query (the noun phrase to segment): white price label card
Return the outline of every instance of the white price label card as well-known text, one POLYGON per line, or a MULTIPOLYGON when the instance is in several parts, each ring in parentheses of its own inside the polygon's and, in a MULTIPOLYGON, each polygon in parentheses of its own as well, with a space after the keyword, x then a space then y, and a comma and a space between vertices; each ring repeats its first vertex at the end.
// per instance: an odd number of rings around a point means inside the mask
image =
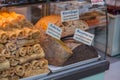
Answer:
POLYGON ((61 18, 62 22, 73 20, 78 20, 79 18, 79 10, 77 9, 75 10, 73 10, 61 11, 61 18))
POLYGON ((75 40, 83 43, 87 45, 92 45, 93 39, 94 39, 94 35, 92 34, 77 28, 75 31, 75 33, 73 39, 75 39, 75 40))
POLYGON ((47 34, 55 38, 60 40, 62 32, 62 29, 57 26, 53 24, 49 23, 48 26, 48 30, 47 28, 46 34, 47 34))
POLYGON ((91 0, 93 6, 94 5, 104 5, 104 1, 102 0, 91 0))

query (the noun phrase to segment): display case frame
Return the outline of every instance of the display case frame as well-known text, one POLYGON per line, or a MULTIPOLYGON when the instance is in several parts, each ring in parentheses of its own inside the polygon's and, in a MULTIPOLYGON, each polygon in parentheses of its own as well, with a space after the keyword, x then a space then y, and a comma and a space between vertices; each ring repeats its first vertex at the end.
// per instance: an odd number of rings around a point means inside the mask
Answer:
MULTIPOLYGON (((95 61, 88 64, 80 65, 82 66, 77 66, 75 65, 73 69, 73 67, 69 69, 66 69, 66 70, 54 73, 50 72, 47 76, 43 77, 40 77, 39 80, 75 80, 87 77, 93 75, 103 72, 109 69, 109 63, 106 59, 107 45, 108 41, 107 43, 108 39, 108 21, 107 21, 106 25, 107 23, 106 31, 107 29, 106 33, 107 37, 105 38, 107 39, 106 42, 106 46, 105 55, 103 55, 103 58, 98 60, 99 61, 95 61)), ((30 5, 28 6, 35 4, 42 4, 49 3, 52 1, 47 0, 49 1, 36 2, 24 3, 12 4, 8 4, 0 5, 0 7, 11 7, 15 6, 13 7, 18 6, 26 6, 30 5)), ((108 20, 107 14, 107 12, 105 9, 106 13, 106 20, 108 20)), ((66 0, 68 1, 70 0, 66 0)))

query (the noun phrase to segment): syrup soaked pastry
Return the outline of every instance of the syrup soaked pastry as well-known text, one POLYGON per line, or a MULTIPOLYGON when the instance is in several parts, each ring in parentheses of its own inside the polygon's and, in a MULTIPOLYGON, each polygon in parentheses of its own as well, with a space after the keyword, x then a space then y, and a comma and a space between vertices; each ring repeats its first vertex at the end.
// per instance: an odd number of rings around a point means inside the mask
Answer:
POLYGON ((11 66, 15 66, 19 64, 19 62, 15 57, 14 59, 13 57, 9 59, 9 60, 11 66))
POLYGON ((15 71, 16 75, 20 76, 21 77, 24 75, 25 71, 24 67, 19 65, 15 67, 15 71))
POLYGON ((10 68, 10 62, 7 60, 1 63, 0 64, 0 71, 3 71, 10 68))
POLYGON ((15 51, 17 48, 16 44, 13 42, 9 43, 6 44, 6 49, 9 51, 15 51))
POLYGON ((11 57, 11 53, 6 49, 3 49, 1 53, 1 55, 7 58, 11 57))
POLYGON ((27 55, 27 48, 26 47, 23 47, 19 48, 18 52, 21 57, 23 57, 27 55))
POLYGON ((8 35, 7 32, 0 30, 0 43, 6 43, 8 39, 8 35))
POLYGON ((33 47, 29 46, 27 48, 27 55, 31 55, 35 53, 34 52, 33 47))

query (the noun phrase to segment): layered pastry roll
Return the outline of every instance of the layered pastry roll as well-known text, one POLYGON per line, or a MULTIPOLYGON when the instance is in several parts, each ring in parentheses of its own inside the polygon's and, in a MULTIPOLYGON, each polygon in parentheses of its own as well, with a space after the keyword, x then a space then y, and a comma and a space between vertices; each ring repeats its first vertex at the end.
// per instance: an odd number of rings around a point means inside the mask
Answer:
POLYGON ((29 46, 31 46, 35 44, 40 42, 39 39, 35 39, 27 40, 23 39, 25 40, 17 40, 17 42, 16 42, 18 47, 29 46))
POLYGON ((22 57, 26 56, 27 52, 27 48, 26 47, 22 47, 20 48, 19 48, 18 52, 21 57, 22 57))
POLYGON ((6 59, 4 56, 0 55, 0 63, 4 62, 6 59))
POLYGON ((28 39, 32 39, 32 29, 25 27, 27 28, 22 29, 25 31, 25 35, 26 35, 28 39))
POLYGON ((0 64, 0 71, 3 71, 10 68, 10 62, 7 60, 1 63, 0 64))
POLYGON ((32 68, 32 67, 31 63, 26 63, 24 64, 23 65, 24 68, 27 72, 27 70, 31 70, 32 68))
POLYGON ((16 19, 11 16, 10 15, 7 19, 9 22, 9 28, 19 28, 20 30, 21 27, 20 23, 19 25, 16 19))
POLYGON ((1 76, 3 78, 8 77, 9 76, 9 72, 6 68, 6 70, 2 71, 1 76))
POLYGON ((34 53, 38 53, 38 54, 42 52, 42 48, 41 48, 40 44, 35 44, 33 47, 34 53))
POLYGON ((20 51, 16 50, 11 52, 11 57, 16 58, 20 57, 19 52, 20 51))
POLYGON ((15 67, 15 71, 16 75, 20 76, 21 77, 24 75, 25 71, 24 67, 19 65, 15 67))
POLYGON ((38 69, 48 69, 48 61, 45 59, 39 59, 41 60, 36 60, 32 61, 32 68, 33 70, 38 69))
POLYGON ((32 63, 32 68, 33 70, 37 69, 41 69, 40 65, 38 60, 36 60, 32 61, 31 65, 32 63))
POLYGON ((34 26, 31 22, 26 19, 23 21, 23 26, 21 27, 28 26, 26 27, 31 27, 32 28, 34 26))
POLYGON ((19 64, 19 61, 15 58, 10 58, 9 61, 11 66, 15 66, 19 64))
POLYGON ((40 30, 34 29, 32 31, 32 38, 35 39, 40 37, 40 30))
POLYGON ((16 35, 15 31, 10 31, 8 32, 9 36, 9 40, 16 40, 17 38, 17 33, 16 35))
POLYGON ((14 12, 9 12, 9 14, 19 22, 23 21, 25 18, 25 16, 20 14, 18 14, 14 12))
POLYGON ((0 53, 5 47, 5 45, 1 44, 0 45, 0 53))
POLYGON ((0 43, 6 43, 8 39, 8 35, 7 32, 0 30, 0 43))
POLYGON ((20 57, 19 60, 19 64, 23 64, 30 61, 30 57, 28 56, 24 56, 26 57, 20 57))
POLYGON ((15 74, 15 69, 16 68, 12 67, 8 69, 9 73, 9 76, 14 76, 15 74))
POLYGON ((20 29, 22 30, 15 29, 15 33, 17 34, 17 38, 20 39, 21 39, 25 38, 25 34, 24 30, 20 29))
POLYGON ((6 49, 3 49, 1 53, 1 55, 7 58, 11 57, 11 53, 6 49))
POLYGON ((31 55, 34 54, 33 48, 30 46, 28 47, 27 48, 27 55, 31 55))
POLYGON ((19 59, 19 64, 23 64, 30 61, 37 59, 44 58, 42 57, 46 55, 42 54, 43 55, 40 54, 33 54, 29 56, 21 57, 19 59))
POLYGON ((45 59, 40 59, 39 62, 40 68, 43 69, 48 69, 48 61, 45 59))
POLYGON ((9 42, 11 43, 8 43, 5 45, 7 50, 10 51, 15 51, 17 48, 16 44, 13 42, 9 42))

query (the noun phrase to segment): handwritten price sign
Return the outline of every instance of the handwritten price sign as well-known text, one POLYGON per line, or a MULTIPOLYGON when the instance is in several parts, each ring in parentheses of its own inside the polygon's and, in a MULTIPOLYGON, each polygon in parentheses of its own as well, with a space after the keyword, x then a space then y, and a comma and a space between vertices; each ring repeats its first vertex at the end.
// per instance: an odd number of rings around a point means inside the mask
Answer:
POLYGON ((91 0, 92 4, 95 5, 104 5, 104 1, 102 0, 91 0))

